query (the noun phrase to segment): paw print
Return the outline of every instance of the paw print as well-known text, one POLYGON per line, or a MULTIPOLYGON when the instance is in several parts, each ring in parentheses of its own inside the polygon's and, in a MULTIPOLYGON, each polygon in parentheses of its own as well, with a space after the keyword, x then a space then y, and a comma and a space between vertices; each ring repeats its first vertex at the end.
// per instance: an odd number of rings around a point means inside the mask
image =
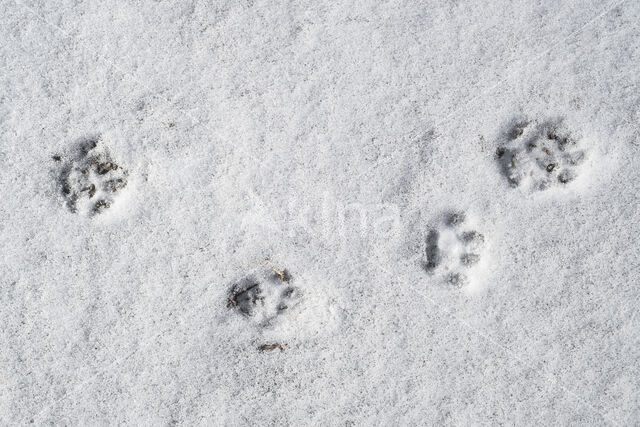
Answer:
MULTIPOLYGON (((127 172, 113 161, 100 138, 85 140, 77 146, 76 153, 64 163, 59 174, 59 185, 67 206, 72 212, 87 216, 91 216, 101 213, 112 206, 121 190, 127 186, 127 172)), ((57 162, 63 162, 66 158, 56 154, 52 159, 57 162)))
POLYGON ((496 157, 502 172, 513 187, 522 187, 534 191, 544 190, 556 186, 566 185, 575 179, 578 175, 578 168, 584 161, 586 157, 586 152, 578 148, 578 141, 564 128, 560 122, 552 123, 534 123, 527 121, 518 121, 510 128, 504 137, 504 142, 497 148, 496 157))
POLYGON ((469 274, 480 263, 485 240, 482 234, 466 227, 467 220, 464 212, 449 212, 440 220, 438 225, 428 231, 426 239, 424 268, 430 274, 438 276, 446 283, 458 287, 468 284, 470 278, 469 274))
POLYGON ((249 275, 233 285, 229 291, 227 306, 231 309, 259 326, 267 327, 278 317, 285 314, 299 302, 300 294, 299 289, 291 284, 291 277, 287 270, 266 269, 259 275, 249 275))

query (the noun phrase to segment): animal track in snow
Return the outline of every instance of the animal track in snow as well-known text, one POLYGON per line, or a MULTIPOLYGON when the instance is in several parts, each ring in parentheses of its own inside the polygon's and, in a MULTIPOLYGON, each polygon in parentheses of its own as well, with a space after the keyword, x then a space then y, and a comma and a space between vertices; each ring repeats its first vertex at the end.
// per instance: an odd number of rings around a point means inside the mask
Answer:
POLYGON ((227 306, 238 313, 260 326, 268 326, 277 318, 285 314, 291 309, 297 305, 300 299, 300 290, 291 284, 291 277, 286 270, 266 269, 259 275, 249 275, 233 285, 229 291, 227 306))
POLYGON ((430 274, 438 276, 446 283, 457 287, 461 287, 469 282, 470 275, 480 262, 485 241, 484 235, 468 227, 465 212, 448 212, 437 224, 428 231, 426 239, 424 268, 430 274))
POLYGON ((502 172, 513 187, 521 187, 534 191, 543 190, 556 186, 563 186, 574 180, 578 175, 580 166, 586 158, 586 151, 578 149, 578 140, 563 126, 561 121, 539 123, 522 120, 516 122, 509 128, 496 152, 496 156, 502 172))
POLYGON ((114 162, 100 138, 90 138, 78 144, 75 153, 68 158, 58 155, 53 156, 53 160, 57 162, 64 162, 58 177, 60 187, 67 206, 72 212, 87 216, 91 216, 101 213, 112 206, 118 197, 120 191, 126 187, 128 172, 114 162))
POLYGON ((249 338, 257 351, 269 353, 275 350, 285 351, 290 348, 294 348, 307 341, 331 336, 341 322, 343 313, 340 302, 342 297, 322 273, 306 271, 292 277, 287 271, 277 268, 268 260, 250 274, 246 274, 242 279, 233 283, 227 290, 225 317, 230 327, 237 328, 237 334, 249 338))

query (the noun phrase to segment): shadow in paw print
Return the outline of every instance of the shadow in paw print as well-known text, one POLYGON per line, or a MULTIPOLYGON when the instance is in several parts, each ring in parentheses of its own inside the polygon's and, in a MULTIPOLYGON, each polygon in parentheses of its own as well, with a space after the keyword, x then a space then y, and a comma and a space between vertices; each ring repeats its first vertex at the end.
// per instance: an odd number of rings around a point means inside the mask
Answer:
POLYGON ((462 212, 457 211, 453 211, 445 214, 444 222, 446 226, 452 227, 456 227, 462 224, 466 219, 466 215, 462 212))
POLYGON ((246 316, 252 316, 254 312, 254 308, 259 304, 263 304, 264 300, 260 285, 254 277, 248 277, 243 279, 238 283, 233 285, 233 286, 229 293, 228 306, 234 308, 242 314, 246 316))
POLYGON ((88 137, 78 142, 73 148, 69 156, 54 155, 52 157, 55 162, 63 162, 58 174, 58 185, 70 211, 87 215, 93 215, 108 209, 114 203, 117 193, 126 187, 128 173, 112 160, 100 137, 88 137))
POLYGON ((541 123, 526 121, 517 121, 506 130, 502 143, 496 149, 496 158, 501 171, 512 187, 524 186, 534 190, 544 190, 551 187, 566 184, 574 180, 578 175, 578 167, 586 159, 586 152, 578 149, 578 141, 562 126, 562 122, 558 120, 541 123))
POLYGON ((438 245, 439 236, 439 232, 436 230, 430 230, 427 235, 426 240, 426 254, 425 269, 429 272, 433 272, 439 265, 441 261, 440 252, 438 245))

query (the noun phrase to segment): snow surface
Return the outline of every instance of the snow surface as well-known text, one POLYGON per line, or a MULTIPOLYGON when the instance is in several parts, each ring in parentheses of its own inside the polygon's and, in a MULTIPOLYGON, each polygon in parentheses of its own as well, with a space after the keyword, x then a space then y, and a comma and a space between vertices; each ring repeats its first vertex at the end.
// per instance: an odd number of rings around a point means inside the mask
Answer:
MULTIPOLYGON (((640 2, 635 0, 353 1, 153 1, 3 0, 0 4, 0 374, 0 423, 7 425, 181 424, 242 425, 637 425, 640 419, 640 208, 640 2), (587 154, 575 180, 536 191, 511 186, 495 153, 514 123, 524 118, 537 123, 561 120, 587 154), (70 211, 60 188, 60 157, 82 141, 97 136, 127 176, 127 190, 113 196, 110 207, 93 216, 70 211), (455 287, 425 269, 426 237, 446 212, 463 211, 486 241, 466 283, 455 287), (231 288, 249 277, 261 281, 266 297, 255 302, 260 319, 233 309, 231 288), (281 311, 278 286, 295 286, 296 303, 281 311), (292 276, 287 284, 276 282, 284 268, 292 276)), ((439 248, 450 260, 459 250, 444 242, 439 248)))

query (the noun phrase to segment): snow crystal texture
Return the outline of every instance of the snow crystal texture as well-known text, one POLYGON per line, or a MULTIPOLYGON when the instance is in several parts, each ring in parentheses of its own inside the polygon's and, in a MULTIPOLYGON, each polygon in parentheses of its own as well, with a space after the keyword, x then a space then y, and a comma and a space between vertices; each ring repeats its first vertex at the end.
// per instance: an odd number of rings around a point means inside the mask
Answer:
POLYGON ((361 1, 316 1, 10 0, 0 3, 0 343, 0 423, 4 425, 582 425, 637 425, 640 415, 640 203, 640 2, 631 0, 361 1))

